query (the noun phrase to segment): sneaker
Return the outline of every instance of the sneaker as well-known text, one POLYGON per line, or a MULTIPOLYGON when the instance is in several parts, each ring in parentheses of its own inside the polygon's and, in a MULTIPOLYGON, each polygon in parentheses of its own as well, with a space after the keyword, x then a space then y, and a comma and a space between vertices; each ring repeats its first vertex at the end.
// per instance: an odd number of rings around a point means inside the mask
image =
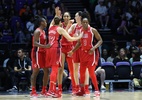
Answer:
POLYGON ((18 90, 16 86, 13 86, 13 88, 7 90, 7 92, 14 92, 18 91, 18 90))
POLYGON ((73 88, 72 91, 72 95, 74 95, 79 91, 75 88, 73 88))
POLYGON ((60 98, 62 95, 57 92, 54 92, 54 95, 51 97, 56 98, 60 98))
POLYGON ((100 97, 100 92, 99 91, 95 91, 95 97, 100 97))
POLYGON ((89 89, 85 89, 85 94, 88 95, 90 94, 90 90, 89 89))
POLYGON ((75 94, 77 96, 85 96, 85 91, 80 91, 75 94))
POLYGON ((60 89, 58 90, 57 91, 58 94, 62 95, 62 90, 60 89))
POLYGON ((30 95, 30 97, 38 97, 38 94, 35 92, 31 92, 30 95))
POLYGON ((57 92, 49 91, 46 93, 46 97, 51 97, 56 98, 60 98, 62 96, 57 92))
POLYGON ((54 92, 49 90, 45 95, 47 97, 52 97, 54 94, 54 92))
POLYGON ((103 84, 101 87, 101 90, 106 90, 106 88, 103 84))
POLYGON ((48 91, 41 91, 40 95, 42 96, 46 96, 47 92, 48 91))

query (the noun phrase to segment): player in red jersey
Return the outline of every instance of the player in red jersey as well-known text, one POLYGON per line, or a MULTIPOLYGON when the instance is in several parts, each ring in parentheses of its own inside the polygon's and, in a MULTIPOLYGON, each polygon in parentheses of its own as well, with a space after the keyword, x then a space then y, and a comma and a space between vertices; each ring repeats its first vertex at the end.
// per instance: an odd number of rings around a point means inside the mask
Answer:
POLYGON ((35 21, 37 21, 38 28, 34 31, 33 40, 33 45, 31 54, 32 62, 32 67, 33 71, 31 76, 31 80, 32 90, 30 95, 33 97, 37 97, 39 95, 36 92, 36 79, 39 72, 40 68, 42 68, 44 72, 43 81, 43 85, 41 93, 42 95, 46 94, 46 89, 48 77, 48 70, 45 66, 45 61, 46 55, 45 57, 46 51, 45 49, 50 47, 50 45, 48 44, 46 44, 46 35, 44 30, 47 26, 46 20, 43 18, 39 18, 35 21))
MULTIPOLYGON (((71 77, 72 87, 72 93, 76 92, 75 91, 76 84, 75 83, 74 74, 74 70, 73 61, 72 57, 67 56, 67 51, 68 53, 71 49, 72 51, 73 45, 73 43, 72 42, 67 40, 64 36, 62 36, 61 41, 61 59, 62 65, 60 69, 59 68, 58 79, 58 84, 59 92, 62 93, 62 83, 63 75, 64 67, 65 59, 67 61, 69 72, 71 77)), ((71 25, 70 20, 71 16, 70 18, 70 13, 69 12, 65 12, 63 15, 63 18, 64 22, 62 23, 62 27, 65 29, 69 28, 71 25), (68 28, 67 26, 68 24, 68 28)))
MULTIPOLYGON (((74 68, 74 76, 76 84, 76 91, 80 90, 79 89, 79 68, 80 64, 79 66, 80 62, 80 48, 73 53, 74 68)), ((68 33, 73 35, 74 36, 78 36, 78 32, 79 34, 82 27, 81 21, 82 11, 78 11, 75 15, 75 17, 76 23, 75 23, 68 29, 68 33)), ((85 82, 85 93, 87 94, 91 93, 90 92, 88 88, 89 84, 89 79, 88 68, 86 71, 85 77, 86 75, 85 82)), ((73 47, 75 47, 75 46, 77 42, 78 41, 73 41, 73 47)))
POLYGON ((94 71, 98 62, 99 56, 97 47, 98 48, 102 43, 102 39, 97 30, 91 27, 90 28, 89 22, 89 18, 87 14, 85 12, 82 16, 82 27, 81 32, 83 33, 83 37, 78 42, 74 48, 74 49, 69 52, 68 54, 71 56, 73 53, 74 52, 81 46, 80 55, 81 55, 80 58, 80 85, 81 89, 75 94, 78 96, 83 96, 85 93, 84 83, 85 81, 85 73, 87 67, 89 72, 90 77, 92 80, 92 82, 96 90, 95 92, 95 96, 100 96, 100 93, 98 88, 97 79, 95 74, 94 71), (94 45, 92 44, 94 37, 97 41, 98 42, 94 45))
MULTIPOLYGON (((82 34, 81 34, 77 37, 71 37, 64 29, 60 27, 61 21, 61 19, 60 18, 56 16, 53 20, 50 25, 48 35, 49 33, 48 39, 49 37, 49 43, 51 46, 52 47, 47 50, 46 66, 51 67, 52 69, 50 77, 50 82, 49 91, 47 92, 47 96, 57 97, 61 97, 61 94, 57 93, 56 92, 56 83, 58 71, 58 69, 60 65, 60 53, 61 51, 59 45, 60 47, 59 40, 59 36, 62 35, 68 40, 70 41, 74 41, 79 40, 82 36, 82 34)), ((56 12, 59 12, 60 11, 58 7, 56 8, 56 12)))

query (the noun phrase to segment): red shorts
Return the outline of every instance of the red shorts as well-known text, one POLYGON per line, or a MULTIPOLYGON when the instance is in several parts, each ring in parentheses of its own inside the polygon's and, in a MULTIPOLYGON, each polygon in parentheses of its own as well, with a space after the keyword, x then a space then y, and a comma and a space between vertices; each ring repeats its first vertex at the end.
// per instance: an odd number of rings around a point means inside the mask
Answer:
POLYGON ((67 53, 73 49, 73 46, 71 45, 63 45, 61 49, 62 53, 64 53, 67 58, 68 56, 68 54, 67 53))
POLYGON ((79 63, 80 61, 80 51, 81 49, 80 48, 74 52, 73 55, 73 59, 74 63, 79 63))
POLYGON ((33 48, 31 54, 32 64, 32 68, 45 68, 47 66, 45 66, 46 52, 44 51, 45 52, 41 51, 43 52, 37 51, 36 52, 33 48))
POLYGON ((46 67, 51 67, 55 65, 58 66, 60 66, 61 62, 61 49, 59 48, 50 48, 46 50, 46 67))
POLYGON ((80 59, 80 64, 82 65, 83 63, 83 66, 88 66, 86 67, 93 66, 95 65, 95 67, 98 63, 99 57, 99 53, 97 49, 95 50, 93 54, 89 54, 89 51, 87 50, 82 50, 81 48, 80 52, 80 56, 81 54, 80 59))

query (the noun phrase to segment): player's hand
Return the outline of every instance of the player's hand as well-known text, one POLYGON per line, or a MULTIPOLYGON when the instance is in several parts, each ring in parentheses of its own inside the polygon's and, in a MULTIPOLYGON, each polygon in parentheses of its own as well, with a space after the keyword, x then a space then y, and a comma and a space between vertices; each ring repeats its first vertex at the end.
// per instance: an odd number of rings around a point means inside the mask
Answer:
POLYGON ((70 58, 73 54, 73 51, 72 50, 67 53, 70 58))
POLYGON ((51 44, 47 44, 46 46, 45 44, 45 48, 50 48, 51 46, 51 44))
POLYGON ((70 19, 72 20, 69 20, 69 24, 72 25, 74 23, 74 19, 70 19))
POLYGON ((79 31, 78 33, 79 37, 79 39, 82 38, 83 34, 84 33, 79 31))
POLYGON ((89 50, 89 54, 92 55, 94 52, 94 48, 92 48, 89 50))
POLYGON ((59 7, 57 7, 56 6, 55 11, 56 16, 60 17, 61 19, 62 17, 61 11, 59 7))

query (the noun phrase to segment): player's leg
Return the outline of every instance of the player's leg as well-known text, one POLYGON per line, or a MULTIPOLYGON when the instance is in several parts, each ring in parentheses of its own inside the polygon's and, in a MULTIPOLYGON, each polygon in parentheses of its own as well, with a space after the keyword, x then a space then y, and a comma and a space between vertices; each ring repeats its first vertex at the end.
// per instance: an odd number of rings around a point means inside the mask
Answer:
POLYGON ((46 94, 47 90, 47 86, 49 78, 49 69, 47 68, 43 68, 43 74, 44 72, 43 79, 43 84, 41 93, 42 95, 46 94))
POLYGON ((59 68, 58 75, 58 89, 62 94, 62 87, 63 73, 65 60, 65 54, 63 53, 61 53, 61 67, 59 68))
POLYGON ((85 74, 85 94, 90 94, 89 87, 89 74, 88 69, 87 67, 85 74))
POLYGON ((68 65, 69 72, 71 77, 72 87, 72 93, 76 92, 76 85, 74 76, 74 72, 73 59, 70 57, 66 57, 66 58, 68 65))

